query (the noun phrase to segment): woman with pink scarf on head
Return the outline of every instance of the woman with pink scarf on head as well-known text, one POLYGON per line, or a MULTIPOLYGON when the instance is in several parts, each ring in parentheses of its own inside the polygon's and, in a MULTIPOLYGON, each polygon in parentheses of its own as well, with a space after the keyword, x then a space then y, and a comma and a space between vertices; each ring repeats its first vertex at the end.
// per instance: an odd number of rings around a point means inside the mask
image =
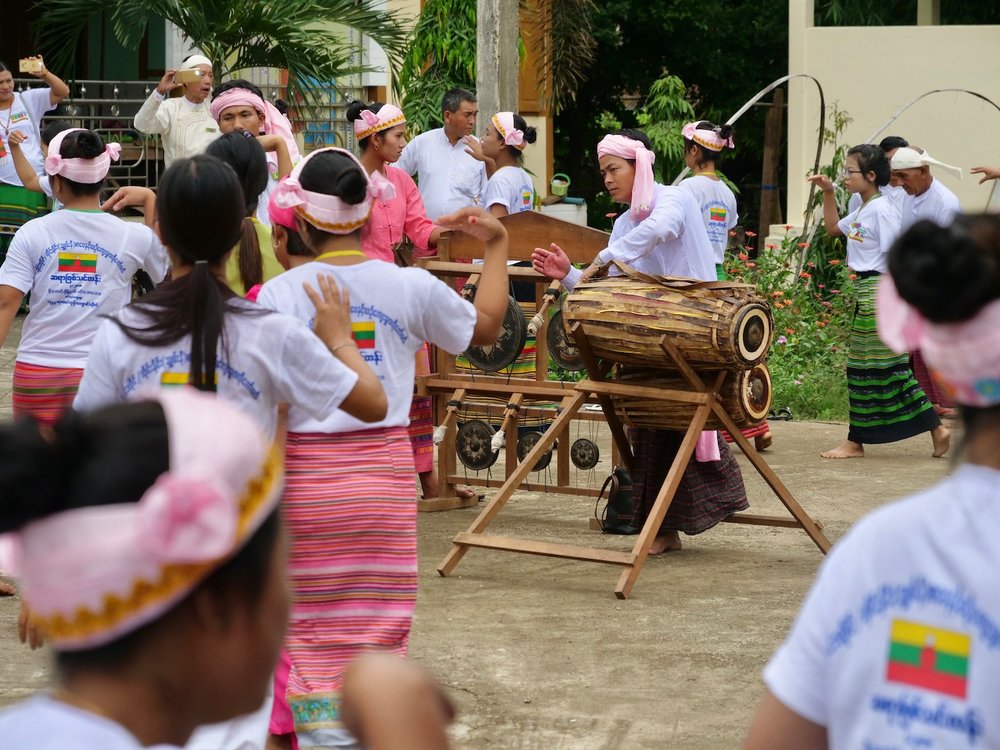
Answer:
MULTIPOLYGON (((396 262, 397 248, 408 238, 413 245, 415 258, 432 255, 442 230, 428 219, 420 193, 410 174, 391 166, 400 158, 406 143, 406 122, 404 113, 395 105, 376 103, 367 105, 355 100, 348 107, 346 117, 352 123, 361 152, 361 162, 369 174, 378 173, 394 186, 394 195, 376 200, 371 215, 361 234, 361 248, 367 257, 392 263, 396 262)), ((413 396, 410 413, 410 433, 416 467, 424 500, 438 496, 438 479, 434 458, 433 429, 433 398, 413 396)), ((426 346, 416 353, 416 376, 430 375, 429 351, 426 346)), ((472 497, 472 489, 460 488, 456 491, 463 497, 472 497)))
POLYGON ((495 216, 499 217, 534 209, 535 192, 531 178, 522 166, 524 149, 536 140, 536 129, 527 125, 523 117, 513 112, 499 112, 491 118, 481 142, 482 153, 496 163, 496 169, 490 177, 483 198, 482 205, 495 216))
MULTIPOLYGON (((714 252, 703 223, 699 206, 687 191, 655 183, 653 172, 654 154, 648 137, 641 130, 627 129, 605 136, 597 148, 600 171, 611 199, 629 207, 615 222, 608 245, 585 271, 574 269, 562 249, 553 243, 549 249, 536 248, 532 257, 534 269, 570 289, 606 270, 613 275, 618 274, 615 261, 651 275, 686 277, 706 281, 716 280, 714 252)), ((700 533, 749 506, 740 469, 719 432, 704 432, 649 553, 654 554, 681 549, 679 530, 690 535, 700 533)), ((637 527, 645 522, 682 440, 683 432, 632 428, 630 436, 634 458, 632 469, 633 495, 637 527)))
POLYGON ((273 104, 264 98, 262 91, 255 85, 243 79, 235 79, 221 84, 214 89, 210 110, 213 118, 218 122, 220 134, 238 131, 249 133, 256 137, 266 153, 268 168, 268 183, 258 199, 256 217, 263 225, 270 225, 268 213, 268 199, 278 181, 289 174, 294 166, 301 158, 291 125, 286 115, 273 104))
MULTIPOLYGON (((827 555, 784 644, 773 655, 763 674, 768 692, 758 708, 743 747, 747 750, 853 750, 857 748, 924 747, 931 748, 1000 747, 997 697, 1000 693, 1000 606, 994 573, 1000 566, 1000 547, 995 543, 1000 522, 1000 216, 986 214, 957 217, 947 228, 925 219, 911 226, 893 245, 876 293, 878 336, 897 354, 920 350, 934 375, 961 410, 964 461, 947 477, 912 497, 883 506, 855 524, 827 555)), ((882 502, 886 494, 875 489, 872 500, 882 502)))

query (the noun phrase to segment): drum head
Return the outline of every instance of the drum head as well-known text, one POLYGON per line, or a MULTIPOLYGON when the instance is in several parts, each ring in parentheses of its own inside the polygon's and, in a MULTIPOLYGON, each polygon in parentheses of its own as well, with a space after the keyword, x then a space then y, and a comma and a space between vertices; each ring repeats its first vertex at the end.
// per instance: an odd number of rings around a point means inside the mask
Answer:
MULTIPOLYGON (((531 450, 539 441, 542 437, 543 433, 536 431, 527 431, 522 434, 518 440, 516 450, 519 462, 523 460, 531 450)), ((552 452, 551 446, 537 461, 531 470, 536 472, 544 470, 551 462, 552 452)))
POLYGON ((762 363, 740 374, 740 386, 746 395, 745 402, 749 409, 747 416, 750 421, 757 422, 762 421, 767 415, 771 407, 773 394, 770 375, 767 366, 762 363))
POLYGON ((456 449, 459 460, 468 468, 477 471, 488 469, 497 461, 500 451, 492 451, 491 440, 494 434, 493 427, 481 420, 476 419, 465 422, 458 430, 456 437, 456 449))
POLYGON ((570 448, 570 458, 573 464, 578 468, 582 470, 589 470, 596 467, 600 458, 600 453, 598 445, 592 440, 585 438, 579 438, 573 442, 570 448))
POLYGON ((549 320, 546 332, 546 338, 549 354, 555 363, 562 369, 573 372, 583 370, 585 366, 578 349, 570 334, 565 330, 562 310, 560 307, 549 320))
POLYGON ((500 333, 495 343, 484 346, 472 346, 464 353, 469 362, 477 368, 486 372, 498 372, 513 364, 524 348, 527 336, 527 323, 519 305, 513 297, 509 297, 508 304, 500 333))
POLYGON ((772 319, 767 309, 761 305, 754 304, 749 306, 741 313, 736 325, 736 342, 740 359, 748 365, 756 364, 766 355, 771 345, 773 333, 772 319))

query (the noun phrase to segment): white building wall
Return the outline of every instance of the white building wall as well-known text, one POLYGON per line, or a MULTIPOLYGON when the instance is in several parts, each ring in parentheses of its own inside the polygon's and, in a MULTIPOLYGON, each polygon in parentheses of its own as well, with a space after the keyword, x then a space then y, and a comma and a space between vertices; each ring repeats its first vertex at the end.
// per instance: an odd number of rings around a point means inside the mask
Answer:
MULTIPOLYGON (((1000 25, 964 26, 813 27, 813 0, 790 0, 789 73, 809 73, 822 83, 828 107, 834 102, 855 119, 842 137, 850 146, 865 142, 894 112, 914 98, 933 89, 958 88, 972 90, 1000 104, 1000 25)), ((1000 109, 965 93, 939 93, 926 97, 904 113, 874 141, 888 135, 898 135, 923 148, 940 161, 967 168, 983 164, 1000 165, 1000 109)), ((809 191, 804 176, 811 170, 815 155, 819 101, 815 84, 803 78, 789 83, 787 222, 799 225, 809 191)), ((984 210, 991 189, 967 175, 961 182, 939 170, 934 176, 957 194, 965 210, 984 210)), ((824 161, 829 162, 829 148, 824 154, 824 161)))

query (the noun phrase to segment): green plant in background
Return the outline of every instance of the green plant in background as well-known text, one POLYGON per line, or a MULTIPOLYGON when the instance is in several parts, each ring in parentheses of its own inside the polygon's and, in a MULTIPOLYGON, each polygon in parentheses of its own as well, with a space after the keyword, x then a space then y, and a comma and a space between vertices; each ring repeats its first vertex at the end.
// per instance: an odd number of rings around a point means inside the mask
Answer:
POLYGON ((408 129, 414 135, 441 125, 440 105, 444 92, 457 86, 475 91, 477 34, 475 0, 427 0, 412 32, 411 43, 400 72, 399 86, 403 93, 403 109, 406 113, 408 129))
POLYGON ((373 8, 374 3, 354 0, 268 0, 264 2, 235 2, 231 0, 40 0, 41 20, 36 35, 54 69, 72 70, 78 42, 92 15, 108 13, 115 38, 127 49, 139 49, 151 17, 161 17, 176 26, 191 44, 213 60, 215 79, 220 82, 228 72, 257 67, 287 69, 289 73, 289 99, 310 105, 318 103, 323 86, 368 68, 355 62, 358 46, 330 25, 331 20, 372 38, 385 51, 391 70, 398 70, 406 50, 406 32, 393 14, 373 8))
POLYGON ((750 258, 749 248, 726 261, 726 272, 732 279, 754 284, 762 295, 770 301, 775 323, 774 341, 768 360, 774 394, 774 408, 789 407, 795 416, 808 419, 846 420, 848 409, 846 379, 847 347, 854 302, 853 277, 842 258, 820 258, 809 253, 804 269, 799 267, 800 253, 811 250, 801 238, 787 236, 780 247, 770 246, 755 259, 750 258))
POLYGON ((637 121, 639 126, 651 140, 657 159, 654 168, 656 179, 661 182, 672 180, 674 174, 684 167, 684 143, 681 131, 684 124, 696 118, 694 109, 686 98, 687 89, 683 81, 677 76, 666 74, 653 83, 645 100, 637 115, 637 121))

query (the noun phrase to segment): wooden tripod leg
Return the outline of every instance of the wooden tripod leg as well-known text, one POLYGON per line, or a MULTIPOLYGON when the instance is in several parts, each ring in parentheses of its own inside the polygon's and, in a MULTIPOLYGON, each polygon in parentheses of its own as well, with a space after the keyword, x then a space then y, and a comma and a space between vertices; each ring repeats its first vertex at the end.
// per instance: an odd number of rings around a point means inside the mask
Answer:
POLYGON ((711 400, 696 409, 685 435, 646 520, 633 549, 635 560, 633 564, 624 568, 619 578, 615 591, 616 598, 623 599, 628 597, 640 573, 653 540, 658 534, 660 527, 678 488, 689 461, 693 455, 698 438, 712 410, 711 400))
POLYGON ((831 543, 816 523, 802 508, 770 467, 746 438, 720 403, 716 402, 713 409, 735 442, 750 462, 786 508, 821 551, 825 554, 831 548, 831 543))
MULTIPOLYGON (((604 412, 616 446, 623 462, 630 471, 633 463, 633 456, 627 434, 621 421, 614 410, 613 403, 610 396, 605 394, 598 394, 598 398, 604 412)), ((571 331, 581 355, 587 368, 590 379, 597 382, 603 382, 606 371, 601 370, 580 323, 576 323, 572 326, 571 331)))
POLYGON ((502 415, 500 430, 505 436, 505 476, 509 477, 515 467, 516 461, 516 437, 513 441, 506 435, 513 423, 516 427, 517 416, 524 397, 522 393, 514 393, 510 398, 502 415))
MULTIPOLYGON (((561 411, 540 439, 521 462, 467 530, 467 534, 482 534, 520 485, 526 478, 537 461, 551 446, 555 439, 576 414, 589 395, 587 391, 579 390, 564 398, 561 403, 561 411)), ((448 576, 458 564, 468 549, 467 545, 456 540, 463 535, 459 534, 453 541, 453 547, 437 569, 441 576, 448 576)))
POLYGON ((454 391, 449 401, 441 425, 446 431, 444 440, 438 446, 437 464, 438 468, 438 497, 431 501, 418 500, 418 509, 423 511, 430 510, 441 510, 453 507, 462 507, 462 503, 449 502, 449 498, 457 497, 454 487, 447 478, 454 473, 455 449, 455 440, 456 432, 454 425, 457 419, 458 409, 466 397, 466 389, 460 388, 454 391))

